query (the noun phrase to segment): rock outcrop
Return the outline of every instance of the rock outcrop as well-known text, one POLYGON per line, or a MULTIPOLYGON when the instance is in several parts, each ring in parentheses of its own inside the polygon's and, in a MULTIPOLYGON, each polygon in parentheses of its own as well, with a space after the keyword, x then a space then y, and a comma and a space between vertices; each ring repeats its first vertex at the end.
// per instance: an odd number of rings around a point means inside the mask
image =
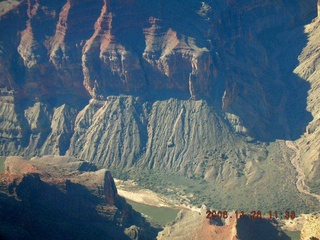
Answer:
POLYGON ((69 239, 86 239, 90 238, 99 239, 105 238, 112 239, 153 239, 158 230, 154 228, 128 205, 123 198, 119 196, 110 172, 104 169, 96 171, 95 166, 89 163, 65 157, 47 157, 40 159, 27 160, 17 157, 7 158, 5 164, 5 173, 0 175, 1 182, 0 189, 1 200, 0 219, 0 237, 6 239, 54 239, 58 238, 69 239))
POLYGON ((301 232, 301 240, 307 240, 314 239, 312 240, 320 239, 320 218, 319 213, 317 213, 308 216, 306 221, 303 226, 301 232))
POLYGON ((320 33, 320 20, 318 15, 318 18, 314 19, 312 23, 305 26, 305 31, 308 36, 308 42, 299 57, 299 64, 295 69, 295 73, 310 83, 310 88, 307 100, 307 108, 312 115, 312 119, 307 126, 304 134, 296 142, 300 151, 301 159, 300 163, 303 167, 307 180, 312 187, 312 191, 319 193, 319 189, 320 183, 319 179, 320 169, 320 151, 319 153, 320 130, 319 126, 320 120, 319 96, 320 92, 319 90, 320 84, 320 68, 319 64, 320 58, 320 53, 318 37, 320 33))
POLYGON ((202 240, 211 239, 227 240, 232 239, 232 240, 243 239, 249 240, 260 239, 271 240, 278 239, 289 240, 290 238, 280 229, 276 220, 274 219, 267 219, 263 218, 259 219, 253 219, 249 216, 245 215, 241 218, 236 219, 236 215, 232 214, 222 222, 221 218, 206 219, 206 207, 203 206, 200 212, 196 212, 183 210, 180 211, 175 221, 165 227, 163 231, 158 234, 158 240, 171 239, 204 239, 202 240))

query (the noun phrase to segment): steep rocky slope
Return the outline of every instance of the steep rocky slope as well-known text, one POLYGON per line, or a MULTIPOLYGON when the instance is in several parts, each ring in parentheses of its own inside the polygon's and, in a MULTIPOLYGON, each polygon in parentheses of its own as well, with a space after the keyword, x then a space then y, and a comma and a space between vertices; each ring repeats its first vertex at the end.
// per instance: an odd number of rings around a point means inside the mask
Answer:
MULTIPOLYGON (((74 156, 102 166, 142 176, 147 170, 207 180, 201 188, 211 188, 205 191, 205 201, 217 200, 211 204, 230 204, 226 207, 240 206, 248 208, 253 205, 257 208, 275 210, 273 206, 286 208, 289 200, 291 208, 311 210, 320 206, 314 199, 295 190, 296 173, 290 162, 290 153, 280 140, 296 140, 301 152, 301 162, 310 182, 316 183, 320 167, 317 149, 318 138, 317 97, 317 47, 318 19, 304 29, 317 15, 317 0, 235 1, 225 0, 195 1, 147 1, 143 0, 123 1, 59 0, 54 2, 43 0, 25 0, 21 1, 2 1, 0 8, 0 42, 0 155, 16 154, 29 157, 49 154, 74 156), (213 189, 221 191, 221 196, 211 197, 213 189)), ((204 201, 204 195, 193 193, 197 200, 204 201)))
POLYGON ((110 172, 103 169, 96 171, 96 167, 89 163, 65 157, 48 157, 33 160, 28 162, 22 158, 16 157, 7 158, 5 164, 5 173, 1 174, 0 197, 1 206, 0 211, 0 233, 1 239, 55 239, 59 238, 68 239, 106 239, 154 239, 158 230, 152 227, 137 213, 119 196, 110 172))
MULTIPOLYGON (((308 104, 307 108, 311 113, 313 117, 312 121, 308 125, 304 134, 301 138, 296 141, 299 147, 301 157, 301 161, 300 163, 306 174, 309 184, 312 188, 312 191, 319 193, 320 179, 319 181, 320 167, 320 155, 319 142, 320 138, 319 125, 320 119, 319 110, 319 102, 320 66, 319 68, 320 54, 319 41, 318 37, 320 33, 320 13, 318 18, 308 25, 306 25, 305 30, 309 40, 307 45, 303 50, 299 57, 299 64, 295 70, 296 73, 301 77, 307 80, 310 84, 310 88, 308 96, 308 104)), ((320 6, 318 3, 318 8, 320 11, 320 6)))

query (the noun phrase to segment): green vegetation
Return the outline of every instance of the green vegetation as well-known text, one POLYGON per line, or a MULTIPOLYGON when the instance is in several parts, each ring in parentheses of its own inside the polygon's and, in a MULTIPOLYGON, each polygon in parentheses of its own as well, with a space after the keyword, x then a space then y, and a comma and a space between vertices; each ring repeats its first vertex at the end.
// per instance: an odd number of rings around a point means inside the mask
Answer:
POLYGON ((296 172, 289 159, 283 159, 284 154, 277 144, 269 144, 268 151, 274 153, 263 160, 259 159, 257 161, 249 160, 252 162, 250 170, 242 160, 243 168, 248 168, 248 173, 237 169, 237 175, 232 175, 228 178, 213 179, 212 181, 208 182, 196 176, 189 178, 182 176, 178 176, 174 173, 139 170, 129 171, 119 171, 111 170, 114 176, 121 179, 132 179, 143 188, 147 188, 164 195, 180 203, 188 204, 193 206, 200 207, 204 202, 208 207, 220 210, 240 210, 249 213, 254 210, 256 211, 260 210, 265 216, 270 211, 275 211, 282 212, 286 210, 291 210, 295 211, 297 215, 301 213, 309 213, 318 210, 320 207, 319 203, 316 199, 300 193, 296 187, 296 172))
POLYGON ((320 193, 320 180, 314 180, 314 182, 308 182, 307 184, 310 188, 311 192, 319 195, 320 193))

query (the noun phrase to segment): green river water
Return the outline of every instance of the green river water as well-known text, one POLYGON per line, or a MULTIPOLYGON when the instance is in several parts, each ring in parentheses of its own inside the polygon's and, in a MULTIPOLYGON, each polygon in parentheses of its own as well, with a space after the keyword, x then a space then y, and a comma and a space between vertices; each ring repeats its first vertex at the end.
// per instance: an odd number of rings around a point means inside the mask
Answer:
MULTIPOLYGON (((139 203, 134 202, 129 200, 125 200, 133 207, 133 209, 141 213, 142 215, 147 216, 152 219, 158 223, 162 226, 164 226, 175 219, 177 214, 179 210, 171 208, 155 207, 139 203)), ((293 240, 300 240, 300 232, 293 232, 285 231, 286 234, 293 240)))
POLYGON ((300 238, 301 232, 299 231, 292 232, 286 231, 285 232, 291 239, 292 240, 300 240, 300 238))
POLYGON ((133 208, 135 211, 140 212, 143 216, 147 216, 162 226, 164 226, 168 223, 176 219, 177 213, 181 210, 177 209, 162 207, 156 207, 138 203, 128 200, 126 200, 133 208))
POLYGON ((0 155, 0 173, 4 173, 4 162, 6 158, 5 157, 1 157, 0 155))

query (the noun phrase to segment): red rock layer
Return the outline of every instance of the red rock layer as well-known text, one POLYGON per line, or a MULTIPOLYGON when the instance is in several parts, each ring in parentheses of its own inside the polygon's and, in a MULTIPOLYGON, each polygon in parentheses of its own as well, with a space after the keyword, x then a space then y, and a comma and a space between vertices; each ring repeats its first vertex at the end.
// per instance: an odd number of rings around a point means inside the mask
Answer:
MULTIPOLYGON (((151 94, 157 99, 167 96, 177 98, 181 97, 194 99, 211 98, 222 112, 226 112, 235 131, 265 140, 288 138, 292 129, 298 129, 294 136, 298 136, 308 119, 304 104, 295 104, 295 95, 305 96, 307 86, 291 72, 299 53, 290 49, 301 50, 306 41, 302 27, 304 23, 317 13, 315 0, 288 2, 283 0, 273 1, 262 0, 252 1, 217 1, 209 2, 186 0, 188 1, 98 0, 58 0, 53 2, 48 0, 25 0, 0 16, 0 31, 7 34, 0 34, 0 86, 4 94, 12 94, 13 101, 30 106, 37 102, 49 102, 51 106, 60 106, 66 103, 70 104, 79 110, 85 105, 78 102, 87 101, 91 98, 107 100, 107 96, 125 94, 146 95, 151 94), (303 124, 291 122, 291 112, 303 116, 303 124), (239 119, 239 125, 234 126, 234 116, 239 119), (296 42, 293 36, 299 36, 296 42)), ((19 116, 24 116, 25 107, 12 109, 19 116)), ((18 117, 19 125, 22 129, 26 121, 23 117, 18 117)), ((26 129, 25 133, 27 139, 33 129, 26 129)), ((12 128, 3 131, 11 132, 12 128)))
MULTIPOLYGON (((158 9, 154 11, 152 2, 151 7, 139 1, 99 1, 94 4, 90 1, 59 1, 54 4, 44 1, 29 0, 24 2, 6 14, 2 15, 2 24, 6 20, 10 21, 17 13, 25 13, 25 17, 18 25, 26 27, 21 29, 13 28, 9 36, 2 36, 1 39, 16 49, 18 55, 13 58, 15 62, 9 64, 25 74, 13 77, 15 82, 25 89, 21 93, 31 100, 52 98, 55 94, 74 94, 83 96, 85 88, 93 98, 102 98, 115 93, 142 93, 155 90, 177 90, 187 93, 192 97, 210 96, 210 89, 213 79, 213 61, 209 51, 206 47, 199 47, 192 38, 181 34, 167 26, 161 26, 162 19, 152 15, 164 15, 159 13, 162 8, 160 3, 155 5, 158 9), (18 32, 20 38, 13 42, 9 42, 18 32)), ((5 75, 1 81, 5 81, 5 75)))

